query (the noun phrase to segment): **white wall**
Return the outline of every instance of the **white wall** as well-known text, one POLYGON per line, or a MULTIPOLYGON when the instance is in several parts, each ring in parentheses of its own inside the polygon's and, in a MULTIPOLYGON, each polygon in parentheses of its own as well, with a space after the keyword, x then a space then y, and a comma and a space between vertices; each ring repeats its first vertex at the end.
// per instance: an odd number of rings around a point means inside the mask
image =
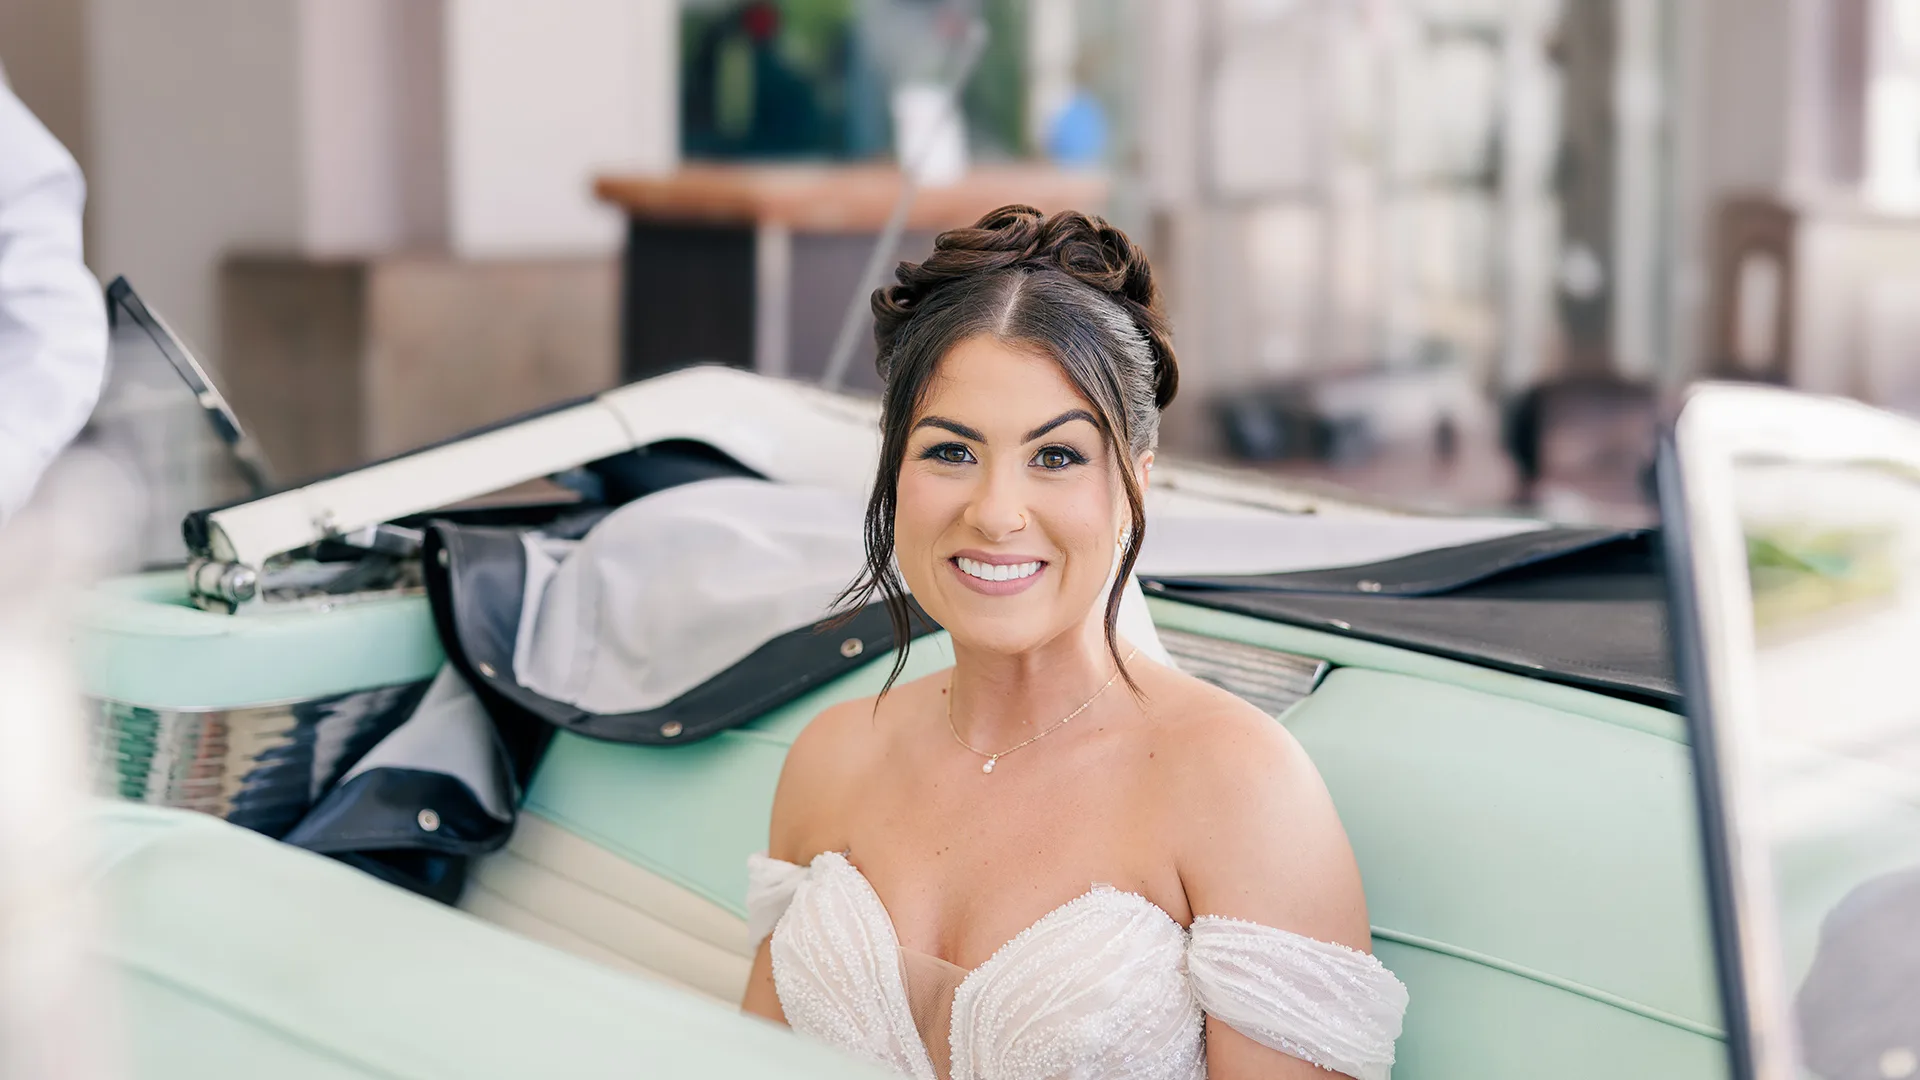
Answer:
POLYGON ((1713 119, 1701 133, 1706 143, 1701 179, 1710 192, 1743 191, 1757 193, 1780 191, 1790 173, 1794 144, 1789 119, 1793 114, 1795 0, 1705 0, 1707 32, 1694 59, 1705 71, 1705 115, 1713 119))
POLYGON ((439 0, 300 0, 299 17, 301 129, 304 190, 303 249, 315 255, 338 255, 440 247, 446 239, 444 96, 442 58, 442 10, 439 0))
POLYGON ((620 215, 592 199, 591 175, 606 168, 665 171, 676 162, 678 141, 677 3, 667 0, 445 0, 449 235, 455 253, 474 256, 613 251, 620 240, 620 215))
POLYGON ((678 158, 677 3, 670 0, 90 0, 86 84, 93 147, 94 265, 104 279, 125 272, 193 346, 218 363, 217 271, 222 258, 235 251, 290 252, 324 258, 409 250, 440 250, 471 257, 611 252, 620 240, 619 216, 591 198, 592 174, 606 168, 667 170, 678 158))
POLYGON ((93 264, 103 281, 124 272, 191 345, 211 356, 218 334, 215 293, 218 258, 232 247, 292 249, 302 241, 304 180, 300 173, 297 70, 299 21, 294 0, 93 0, 88 30, 90 124, 92 133, 93 264))

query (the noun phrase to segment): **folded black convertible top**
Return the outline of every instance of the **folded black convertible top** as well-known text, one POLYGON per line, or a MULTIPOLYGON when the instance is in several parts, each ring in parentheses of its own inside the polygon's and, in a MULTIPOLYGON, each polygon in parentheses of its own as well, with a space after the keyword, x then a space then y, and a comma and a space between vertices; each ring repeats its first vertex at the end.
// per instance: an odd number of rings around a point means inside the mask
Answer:
POLYGON ((1420 651, 1668 708, 1678 707, 1681 693, 1674 672, 1658 538, 1654 530, 1550 528, 1361 566, 1269 575, 1152 578, 1142 582, 1149 593, 1188 603, 1420 651))

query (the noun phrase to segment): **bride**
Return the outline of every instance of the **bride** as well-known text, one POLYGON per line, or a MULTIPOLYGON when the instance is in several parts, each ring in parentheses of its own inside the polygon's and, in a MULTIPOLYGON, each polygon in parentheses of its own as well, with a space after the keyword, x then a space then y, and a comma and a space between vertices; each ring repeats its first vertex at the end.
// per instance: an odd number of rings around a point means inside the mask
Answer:
POLYGON ((953 668, 824 710, 793 743, 775 796, 768 854, 751 858, 749 909, 759 945, 743 1007, 921 1080, 1079 1078, 1387 1076, 1408 997, 1402 984, 1373 957, 1362 884, 1341 824, 1313 764, 1281 725, 1230 694, 1149 659, 1115 632, 1119 600, 1144 535, 1143 499, 1161 414, 1177 388, 1177 366, 1145 255, 1100 218, 1013 206, 939 237, 933 254, 874 295, 879 365, 885 379, 882 457, 866 520, 868 570, 850 600, 886 599, 898 626, 911 616, 907 595, 952 636, 953 668))

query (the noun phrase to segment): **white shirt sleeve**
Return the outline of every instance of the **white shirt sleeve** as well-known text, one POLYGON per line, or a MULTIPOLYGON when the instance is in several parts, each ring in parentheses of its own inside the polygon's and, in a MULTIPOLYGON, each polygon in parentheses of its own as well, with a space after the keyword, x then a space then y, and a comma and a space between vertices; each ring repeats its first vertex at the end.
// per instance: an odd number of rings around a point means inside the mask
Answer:
POLYGON ((28 499, 41 473, 84 424, 98 399, 105 372, 108 339, 105 306, 100 287, 82 261, 81 216, 85 195, 84 182, 72 157, 4 84, 0 82, 0 523, 4 521, 28 499))

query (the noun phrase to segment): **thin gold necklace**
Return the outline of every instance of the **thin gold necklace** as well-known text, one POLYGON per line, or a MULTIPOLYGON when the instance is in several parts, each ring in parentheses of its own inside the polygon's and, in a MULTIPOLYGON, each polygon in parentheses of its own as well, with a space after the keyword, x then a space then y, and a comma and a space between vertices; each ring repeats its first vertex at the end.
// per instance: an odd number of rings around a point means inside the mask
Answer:
POLYGON ((950 675, 946 711, 950 732, 957 743, 966 749, 987 759, 980 770, 987 775, 992 773, 999 757, 1008 755, 1037 741, 1063 726, 1086 710, 1120 677, 1126 663, 1130 662, 1138 652, 1137 646, 1123 661, 1112 677, 1077 708, 1039 733, 1007 749, 995 753, 982 750, 972 745, 962 738, 954 724, 952 707, 953 695, 950 675))

